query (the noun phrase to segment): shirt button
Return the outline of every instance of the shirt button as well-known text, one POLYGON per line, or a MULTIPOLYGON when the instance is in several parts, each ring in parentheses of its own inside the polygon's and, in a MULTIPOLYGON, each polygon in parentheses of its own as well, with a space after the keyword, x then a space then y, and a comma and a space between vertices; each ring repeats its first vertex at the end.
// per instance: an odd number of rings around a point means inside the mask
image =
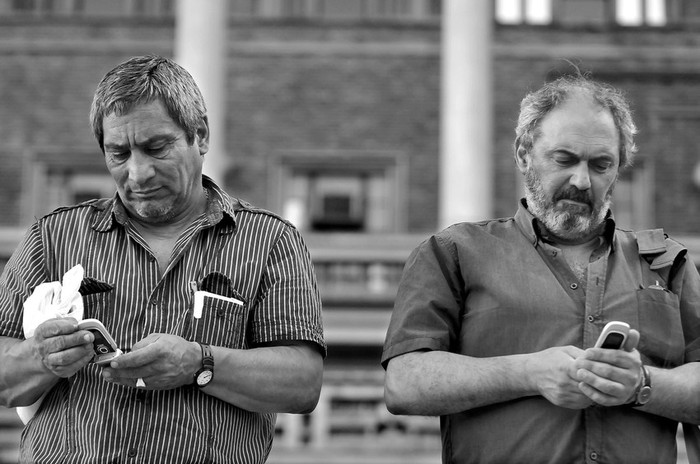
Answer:
POLYGON ((578 284, 576 283, 572 283, 571 282, 570 287, 572 290, 576 290, 578 288, 578 284))
POLYGON ((598 457, 598 454, 595 452, 591 452, 590 455, 590 459, 594 461, 596 461, 598 457))
POLYGON ((593 323, 595 319, 594 316, 589 315, 587 318, 588 322, 589 322, 593 323))
POLYGON ((127 455, 132 458, 136 456, 137 455, 137 451, 136 448, 130 448, 128 451, 127 455))

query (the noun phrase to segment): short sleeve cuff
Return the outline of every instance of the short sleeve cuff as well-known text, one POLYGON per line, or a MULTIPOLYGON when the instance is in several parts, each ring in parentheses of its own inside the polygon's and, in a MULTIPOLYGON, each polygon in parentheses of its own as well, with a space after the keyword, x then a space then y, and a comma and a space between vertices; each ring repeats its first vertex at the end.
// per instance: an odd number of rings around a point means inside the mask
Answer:
POLYGON ((435 338, 424 337, 399 342, 389 345, 384 348, 381 360, 382 367, 383 366, 385 370, 389 361, 393 358, 406 353, 423 350, 434 351, 445 351, 448 347, 445 346, 442 340, 435 338))

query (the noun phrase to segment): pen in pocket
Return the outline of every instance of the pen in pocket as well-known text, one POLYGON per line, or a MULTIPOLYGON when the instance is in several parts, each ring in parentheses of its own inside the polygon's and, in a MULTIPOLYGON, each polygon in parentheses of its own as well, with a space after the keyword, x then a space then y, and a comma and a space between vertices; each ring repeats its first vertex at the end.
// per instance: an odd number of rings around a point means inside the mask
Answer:
POLYGON ((194 294, 194 300, 193 317, 196 319, 200 319, 202 315, 204 300, 205 297, 208 297, 232 303, 238 305, 243 306, 244 303, 240 300, 232 297, 227 297, 213 293, 201 290, 197 290, 194 294))

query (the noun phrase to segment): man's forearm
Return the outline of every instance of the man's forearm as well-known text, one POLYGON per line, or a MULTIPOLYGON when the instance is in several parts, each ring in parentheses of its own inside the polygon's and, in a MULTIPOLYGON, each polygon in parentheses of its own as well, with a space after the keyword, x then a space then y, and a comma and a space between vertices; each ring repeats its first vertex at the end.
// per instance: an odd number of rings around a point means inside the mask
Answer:
POLYGON ((6 407, 26 406, 35 402, 43 393, 56 384, 59 378, 48 370, 34 353, 29 340, 21 340, 8 337, 0 337, 0 386, 0 404, 6 407))
POLYGON ((700 424, 700 362, 693 362, 671 369, 666 369, 647 367, 651 377, 652 395, 649 403, 637 409, 647 412, 683 422, 700 424))
POLYGON ((309 344, 267 347, 244 350, 234 350, 212 346, 215 362, 214 379, 203 391, 244 409, 256 412, 278 412, 303 413, 310 412, 318 402, 322 380, 323 361, 319 352, 309 344))
POLYGON ((464 411, 477 407, 537 394, 535 387, 529 384, 525 370, 526 362, 524 355, 507 356, 496 358, 475 358, 442 351, 429 351, 408 353, 391 360, 387 368, 385 388, 385 397, 389 410, 395 414, 424 415, 445 415, 464 411))

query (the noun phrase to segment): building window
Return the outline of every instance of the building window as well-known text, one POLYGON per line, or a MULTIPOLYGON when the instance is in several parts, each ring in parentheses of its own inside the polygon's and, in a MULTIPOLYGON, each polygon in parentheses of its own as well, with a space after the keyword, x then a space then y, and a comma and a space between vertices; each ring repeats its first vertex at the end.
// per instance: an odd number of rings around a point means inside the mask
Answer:
POLYGON ((368 226, 366 207, 369 202, 365 194, 369 185, 368 178, 362 171, 346 175, 326 175, 314 173, 309 176, 309 217, 311 229, 319 231, 364 231, 368 226))
POLYGON ((634 166, 626 169, 621 172, 613 194, 613 209, 616 225, 623 228, 637 230, 652 227, 652 212, 650 208, 653 199, 651 186, 654 182, 644 160, 637 156, 634 166))
POLYGON ((29 176, 26 183, 28 189, 25 194, 28 207, 26 212, 27 216, 22 219, 28 221, 35 217, 41 217, 59 207, 72 205, 94 198, 111 197, 116 190, 114 182, 105 167, 103 154, 89 150, 82 151, 78 149, 69 153, 59 152, 51 150, 39 151, 33 154, 29 160, 26 171, 29 176))
POLYGON ((677 7, 677 2, 669 6, 667 0, 496 0, 495 7, 495 17, 498 24, 511 25, 548 25, 554 23, 560 24, 565 26, 618 24, 624 26, 653 26, 657 27, 666 25, 668 8, 677 7))
POLYGON ((112 178, 109 174, 89 173, 79 173, 72 173, 67 176, 66 191, 67 204, 77 204, 92 199, 112 197, 117 189, 112 178))
POLYGON ((495 15, 497 23, 508 25, 522 24, 541 25, 549 25, 552 21, 552 9, 551 0, 496 0, 495 7, 495 15))
POLYGON ((404 217, 401 213, 403 179, 405 175, 400 156, 394 154, 358 152, 287 152, 274 157, 273 196, 276 210, 302 230, 321 232, 351 232, 372 233, 395 232, 403 229, 402 224, 404 217))
POLYGON ((667 8, 665 0, 616 0, 616 22, 623 26, 664 26, 667 22, 667 15, 666 17, 667 8))

